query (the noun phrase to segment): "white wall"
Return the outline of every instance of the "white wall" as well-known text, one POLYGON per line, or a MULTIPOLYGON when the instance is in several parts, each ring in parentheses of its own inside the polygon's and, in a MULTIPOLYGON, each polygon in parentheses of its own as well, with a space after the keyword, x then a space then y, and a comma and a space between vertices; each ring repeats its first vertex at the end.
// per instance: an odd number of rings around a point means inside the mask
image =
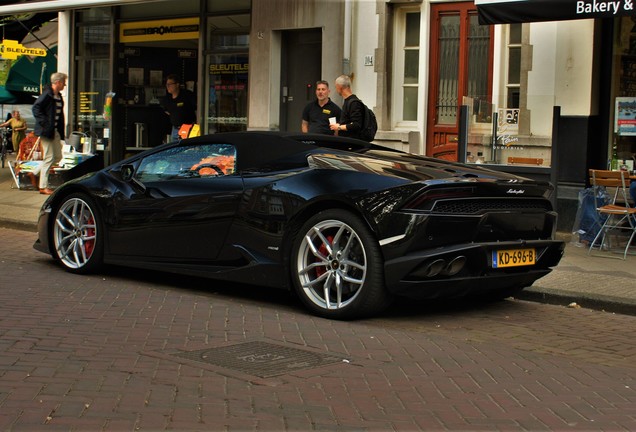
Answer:
POLYGON ((533 135, 545 136, 551 135, 553 106, 561 106, 561 115, 574 116, 587 116, 591 114, 593 52, 594 20, 578 20, 557 22, 533 23, 530 27, 530 44, 532 48, 532 69, 528 75, 528 108, 531 113, 531 130, 533 135))
MULTIPOLYGON (((375 58, 378 41, 378 16, 376 12, 376 2, 373 0, 352 0, 352 23, 351 27, 352 33, 351 42, 352 40, 350 64, 350 70, 353 77, 352 90, 369 108, 373 109, 376 101, 377 81, 377 75, 375 72, 375 58), (365 55, 373 56, 373 65, 365 66, 365 55)), ((333 98, 339 103, 338 99, 333 98)))
MULTIPOLYGON (((70 56, 71 50, 71 30, 72 20, 70 11, 66 11, 58 13, 58 47, 57 72, 62 72, 68 75, 71 69, 71 60, 70 56)), ((69 121, 69 112, 73 112, 73 98, 69 98, 69 92, 74 91, 69 85, 74 81, 71 76, 67 81, 67 86, 62 94, 65 103, 64 110, 64 114, 68 125, 69 121)), ((67 136, 70 132, 67 128, 66 132, 67 136)))
MULTIPOLYGON (((342 73, 344 0, 253 0, 252 5, 252 26, 250 34, 250 63, 248 129, 259 130, 278 129, 280 105, 279 94, 281 72, 280 67, 281 44, 280 31, 292 29, 323 28, 322 51, 322 75, 331 82, 342 73)), ((337 95, 334 90, 331 94, 337 103, 337 95)))

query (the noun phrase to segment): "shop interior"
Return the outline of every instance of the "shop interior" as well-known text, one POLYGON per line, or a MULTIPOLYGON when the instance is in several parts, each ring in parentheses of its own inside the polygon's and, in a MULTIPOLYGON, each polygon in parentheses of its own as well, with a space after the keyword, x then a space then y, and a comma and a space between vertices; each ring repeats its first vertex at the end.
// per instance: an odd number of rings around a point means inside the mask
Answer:
POLYGON ((157 43, 150 42, 146 43, 122 44, 119 53, 117 100, 113 117, 113 135, 124 151, 124 157, 161 144, 168 140, 171 128, 168 116, 160 106, 160 101, 166 94, 165 81, 168 74, 176 74, 180 79, 182 87, 197 94, 197 82, 198 60, 197 40, 182 40, 157 43))

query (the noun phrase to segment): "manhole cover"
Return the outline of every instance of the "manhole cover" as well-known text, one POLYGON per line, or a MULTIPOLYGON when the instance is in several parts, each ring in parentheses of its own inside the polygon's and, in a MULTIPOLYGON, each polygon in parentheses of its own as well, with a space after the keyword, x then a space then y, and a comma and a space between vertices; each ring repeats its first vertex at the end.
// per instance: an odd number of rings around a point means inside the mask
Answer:
POLYGON ((180 351, 171 355, 185 359, 214 365, 252 375, 265 378, 283 374, 298 370, 313 368, 342 361, 343 359, 332 355, 322 354, 260 341, 254 341, 234 345, 190 351, 180 351))

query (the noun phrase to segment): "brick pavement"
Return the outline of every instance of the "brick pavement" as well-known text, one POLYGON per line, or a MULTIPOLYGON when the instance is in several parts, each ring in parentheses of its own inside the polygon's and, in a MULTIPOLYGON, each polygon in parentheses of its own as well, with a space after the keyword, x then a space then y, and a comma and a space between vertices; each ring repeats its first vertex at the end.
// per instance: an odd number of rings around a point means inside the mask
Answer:
MULTIPOLYGON (((76 276, 63 271, 47 257, 31 249, 34 234, 0 227, 0 389, 0 430, 304 430, 636 430, 636 379, 636 343, 628 329, 634 328, 636 317, 515 300, 481 305, 417 302, 399 302, 382 317, 354 322, 335 322, 308 316, 295 300, 283 292, 233 286, 212 281, 115 268, 94 276, 76 276), (317 367, 307 367, 265 378, 214 365, 174 357, 175 352, 217 348, 256 340, 336 356, 340 361, 317 367)), ((267 356, 244 361, 268 361, 267 356)))

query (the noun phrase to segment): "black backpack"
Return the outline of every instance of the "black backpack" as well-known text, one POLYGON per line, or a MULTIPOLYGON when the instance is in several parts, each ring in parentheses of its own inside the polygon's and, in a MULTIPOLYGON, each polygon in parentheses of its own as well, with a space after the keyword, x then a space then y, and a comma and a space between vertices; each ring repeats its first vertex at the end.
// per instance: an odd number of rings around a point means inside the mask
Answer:
POLYGON ((364 116, 361 132, 360 130, 360 138, 365 141, 369 142, 373 141, 374 138, 378 129, 377 119, 373 111, 366 106, 362 101, 359 102, 362 104, 364 116))

